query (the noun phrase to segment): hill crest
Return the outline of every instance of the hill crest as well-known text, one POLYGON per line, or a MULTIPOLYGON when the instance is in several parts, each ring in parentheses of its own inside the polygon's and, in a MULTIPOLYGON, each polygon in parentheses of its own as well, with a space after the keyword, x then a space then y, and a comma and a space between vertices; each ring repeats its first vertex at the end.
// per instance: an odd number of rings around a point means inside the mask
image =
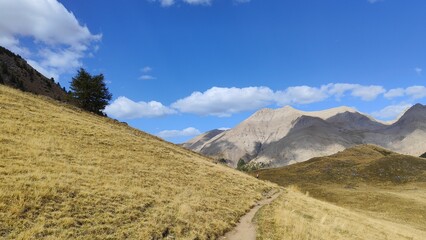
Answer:
POLYGON ((49 79, 44 76, 27 63, 22 57, 12 52, 5 48, 0 46, 0 83, 23 91, 34 93, 34 94, 47 96, 60 101, 68 101, 67 93, 65 89, 61 88, 60 84, 54 81, 54 79, 49 79))

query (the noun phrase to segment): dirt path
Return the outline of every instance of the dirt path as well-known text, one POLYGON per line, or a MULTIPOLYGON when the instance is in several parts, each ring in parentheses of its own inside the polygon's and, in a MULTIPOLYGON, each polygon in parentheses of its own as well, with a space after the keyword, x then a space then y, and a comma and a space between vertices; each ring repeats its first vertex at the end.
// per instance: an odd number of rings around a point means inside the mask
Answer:
POLYGON ((255 240, 256 238, 256 226, 253 222, 253 218, 258 210, 263 206, 269 204, 279 196, 282 192, 283 191, 278 191, 280 192, 271 193, 274 195, 270 196, 269 196, 258 202, 257 203, 249 212, 242 217, 236 227, 232 230, 227 233, 222 237, 218 239, 222 240, 243 240, 241 239, 248 240, 255 240))

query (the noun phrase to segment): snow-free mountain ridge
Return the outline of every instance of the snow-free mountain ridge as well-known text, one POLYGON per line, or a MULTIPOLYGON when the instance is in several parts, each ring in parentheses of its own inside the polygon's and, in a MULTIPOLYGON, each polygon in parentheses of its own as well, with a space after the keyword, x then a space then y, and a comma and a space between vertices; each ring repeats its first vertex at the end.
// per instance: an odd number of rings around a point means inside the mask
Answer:
POLYGON ((392 124, 386 124, 377 120, 350 107, 339 107, 321 111, 309 112, 301 111, 288 106, 277 109, 261 109, 232 129, 225 131, 214 130, 201 135, 183 144, 184 147, 215 158, 226 160, 228 164, 235 167, 238 161, 242 159, 246 162, 257 163, 263 166, 272 167, 288 165, 293 163, 305 161, 313 157, 329 155, 359 144, 374 144, 405 154, 418 156, 426 151, 426 147, 423 143, 426 139, 426 107, 421 104, 417 104, 411 108, 397 121, 392 124))

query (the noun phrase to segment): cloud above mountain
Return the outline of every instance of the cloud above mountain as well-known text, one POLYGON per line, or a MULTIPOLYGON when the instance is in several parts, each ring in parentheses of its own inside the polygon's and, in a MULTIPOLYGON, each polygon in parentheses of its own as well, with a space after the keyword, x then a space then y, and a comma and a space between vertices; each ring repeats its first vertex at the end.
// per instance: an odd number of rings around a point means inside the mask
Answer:
POLYGON ((222 117, 230 116, 235 113, 261 108, 271 104, 274 102, 275 93, 270 88, 264 87, 229 88, 217 87, 213 87, 203 92, 194 92, 189 96, 178 100, 170 106, 184 113, 192 113, 202 115, 210 115, 222 117))
MULTIPOLYGON (((136 102, 123 96, 116 99, 113 103, 109 105, 105 111, 109 115, 120 118, 129 119, 148 117, 159 117, 177 113, 186 113, 206 116, 229 117, 240 112, 254 111, 269 106, 304 105, 321 102, 327 100, 333 100, 339 102, 343 98, 353 98, 365 102, 373 101, 382 95, 382 99, 389 99, 405 97, 409 100, 414 100, 426 98, 426 87, 422 86, 413 86, 405 88, 398 88, 387 90, 382 86, 376 85, 366 85, 342 83, 331 83, 319 87, 305 86, 292 86, 285 89, 275 91, 266 86, 238 88, 236 87, 213 87, 203 92, 198 91, 194 92, 188 96, 175 101, 168 106, 156 101, 146 102, 136 102)), ((393 104, 386 108, 373 113, 374 116, 384 119, 387 119, 398 116, 407 106, 411 106, 409 102, 404 102, 404 104, 393 104)))
POLYGON ((164 130, 156 134, 158 136, 165 139, 182 137, 195 136, 201 134, 201 131, 195 128, 191 127, 181 130, 164 130))

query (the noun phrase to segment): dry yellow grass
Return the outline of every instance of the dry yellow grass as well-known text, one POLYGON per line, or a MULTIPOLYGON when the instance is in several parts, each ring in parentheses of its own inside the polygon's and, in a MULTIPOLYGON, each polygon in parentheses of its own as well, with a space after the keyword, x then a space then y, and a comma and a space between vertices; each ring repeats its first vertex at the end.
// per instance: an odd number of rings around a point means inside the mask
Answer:
POLYGON ((235 223, 262 195, 274 186, 228 168, 211 162, 206 158, 106 118, 99 117, 53 101, 0 86, 0 238, 13 239, 67 239, 71 238, 86 239, 162 239, 214 239, 232 227, 235 223))
POLYGON ((314 158, 308 161, 281 168, 261 170, 253 174, 259 173, 260 178, 269 180, 284 186, 292 186, 289 192, 278 201, 264 209, 260 215, 261 231, 261 239, 426 239, 426 161, 420 158, 398 154, 372 145, 360 145, 330 156, 314 158), (308 192, 310 197, 306 196, 295 189, 295 184, 302 193, 308 192), (268 219, 268 215, 274 216, 268 219))
POLYGON ((270 205, 263 207, 258 213, 257 218, 258 228, 257 239, 264 240, 297 239, 303 240, 308 239, 371 239, 426 239, 426 232, 415 228, 409 225, 392 222, 383 219, 357 212, 315 199, 304 194, 294 187, 290 187, 287 192, 283 194, 275 201, 270 205))

